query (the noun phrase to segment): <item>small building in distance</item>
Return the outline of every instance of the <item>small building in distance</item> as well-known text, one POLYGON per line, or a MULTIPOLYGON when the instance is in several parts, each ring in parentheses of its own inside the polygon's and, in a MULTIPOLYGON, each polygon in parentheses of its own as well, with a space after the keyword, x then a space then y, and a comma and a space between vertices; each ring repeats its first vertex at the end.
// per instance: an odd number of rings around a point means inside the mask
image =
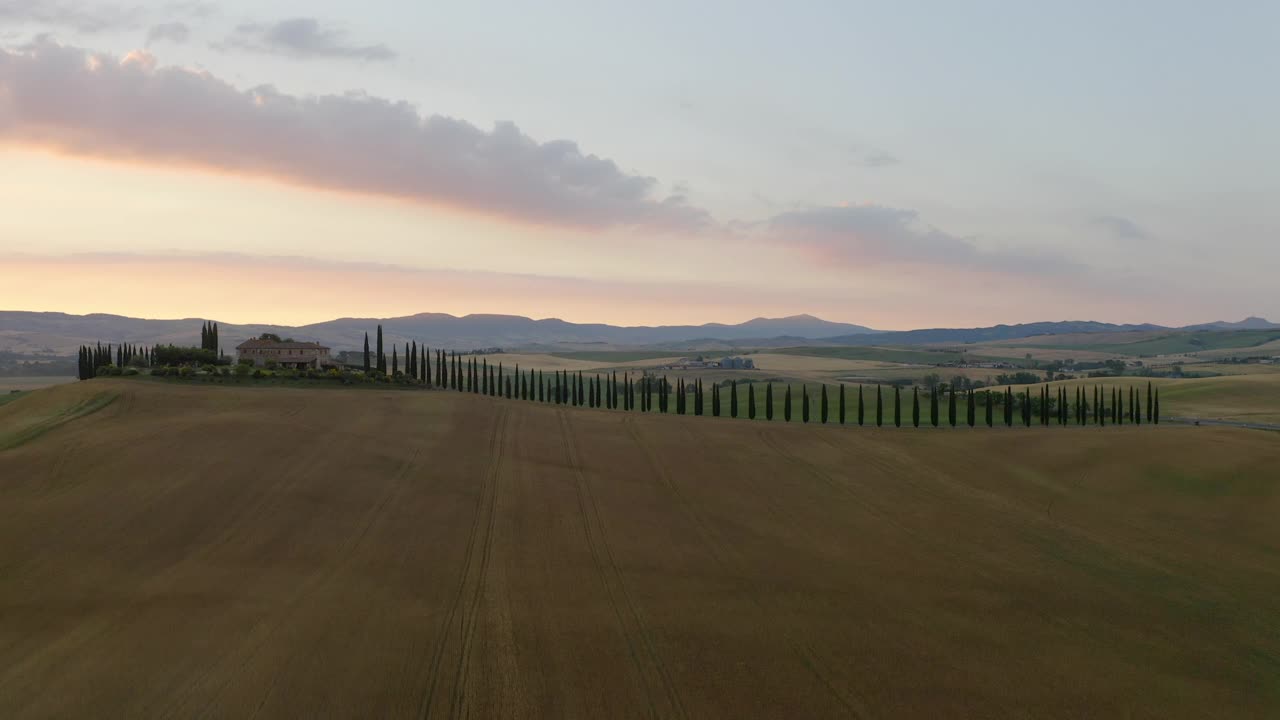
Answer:
POLYGON ((329 348, 314 342, 300 342, 289 340, 282 340, 276 336, 265 334, 261 337, 247 340, 236 346, 239 361, 250 360, 254 366, 264 366, 273 361, 281 367, 299 369, 319 369, 324 366, 332 365, 329 348))
POLYGON ((739 357, 726 357, 719 361, 719 367, 723 369, 754 369, 754 362, 752 359, 739 357))

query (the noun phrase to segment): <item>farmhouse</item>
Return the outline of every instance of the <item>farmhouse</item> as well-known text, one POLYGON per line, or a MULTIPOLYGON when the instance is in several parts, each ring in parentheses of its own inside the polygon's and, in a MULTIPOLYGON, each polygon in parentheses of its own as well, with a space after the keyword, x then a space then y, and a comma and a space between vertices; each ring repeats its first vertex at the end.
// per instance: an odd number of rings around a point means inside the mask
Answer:
POLYGON ((329 348, 314 342, 298 342, 290 340, 281 340, 275 337, 261 337, 244 341, 236 347, 239 359, 252 361, 254 366, 263 366, 272 361, 285 368, 306 369, 310 368, 319 369, 323 366, 332 364, 329 348))

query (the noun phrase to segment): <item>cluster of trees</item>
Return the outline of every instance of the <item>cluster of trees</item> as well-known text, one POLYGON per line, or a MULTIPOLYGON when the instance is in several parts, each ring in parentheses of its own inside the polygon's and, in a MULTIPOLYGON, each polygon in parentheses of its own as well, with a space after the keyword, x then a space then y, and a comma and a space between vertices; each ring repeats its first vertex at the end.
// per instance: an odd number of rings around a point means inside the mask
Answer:
POLYGON ((222 355, 218 346, 218 324, 206 321, 201 327, 201 347, 166 345, 156 345, 149 347, 129 343, 107 344, 98 343, 92 346, 81 346, 78 355, 78 378, 82 380, 92 378, 100 374, 119 374, 119 370, 127 367, 140 368, 191 365, 220 365, 229 364, 230 360, 222 355), (107 368, 110 372, 101 369, 107 368))
POLYGON ((201 329, 201 349, 211 351, 218 355, 221 355, 218 334, 218 326, 216 322, 206 321, 201 329))
POLYGON ((78 353, 77 370, 77 379, 84 380, 97 376, 100 368, 109 367, 123 368, 127 366, 146 367, 151 366, 155 348, 148 348, 128 343, 116 345, 98 343, 93 346, 81 346, 78 353))

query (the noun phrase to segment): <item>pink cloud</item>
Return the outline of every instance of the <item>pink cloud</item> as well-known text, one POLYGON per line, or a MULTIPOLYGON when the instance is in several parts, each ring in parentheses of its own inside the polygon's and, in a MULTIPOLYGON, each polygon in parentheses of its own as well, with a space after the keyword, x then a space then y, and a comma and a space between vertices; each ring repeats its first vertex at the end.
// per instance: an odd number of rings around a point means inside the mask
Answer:
POLYGON ((510 122, 499 122, 488 132, 464 121, 439 115, 421 115, 413 106, 360 93, 299 97, 265 86, 242 90, 205 72, 159 65, 151 54, 138 50, 123 57, 97 54, 43 40, 18 51, 0 50, 0 139, 48 147, 67 153, 147 163, 190 165, 215 170, 266 176, 305 186, 398 197, 461 208, 524 222, 591 228, 630 226, 653 229, 698 228, 711 222, 707 213, 678 195, 658 196, 654 178, 625 172, 613 161, 583 152, 572 140, 535 141, 510 122))

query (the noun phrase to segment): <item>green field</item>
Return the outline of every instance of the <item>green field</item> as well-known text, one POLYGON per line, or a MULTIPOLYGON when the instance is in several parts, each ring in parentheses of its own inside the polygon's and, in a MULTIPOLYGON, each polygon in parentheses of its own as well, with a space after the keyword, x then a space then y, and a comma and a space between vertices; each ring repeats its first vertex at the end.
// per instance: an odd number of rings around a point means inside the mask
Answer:
POLYGON ((695 357, 699 355, 717 358, 734 354, 723 351, 689 351, 655 350, 653 351, 577 351, 548 353, 554 357, 599 363, 605 365, 616 363, 627 363, 646 360, 661 359, 676 357, 695 357))
MULTIPOLYGON (((1237 349, 1247 349, 1280 339, 1280 330, 1258 330, 1225 332, 1205 331, 1173 333, 1131 343, 1113 343, 1103 342, 1074 344, 1069 346, 1083 350, 1139 357, 1191 353, 1210 350, 1237 349)), ((1060 349, 1066 346, 1047 344, 1028 343, 1021 343, 1027 347, 1060 349)))
POLYGON ((838 347, 804 347, 769 349, 768 353, 830 358, 912 364, 933 364, 959 361, 964 356, 957 350, 924 350, 901 348, 846 346, 838 347))

